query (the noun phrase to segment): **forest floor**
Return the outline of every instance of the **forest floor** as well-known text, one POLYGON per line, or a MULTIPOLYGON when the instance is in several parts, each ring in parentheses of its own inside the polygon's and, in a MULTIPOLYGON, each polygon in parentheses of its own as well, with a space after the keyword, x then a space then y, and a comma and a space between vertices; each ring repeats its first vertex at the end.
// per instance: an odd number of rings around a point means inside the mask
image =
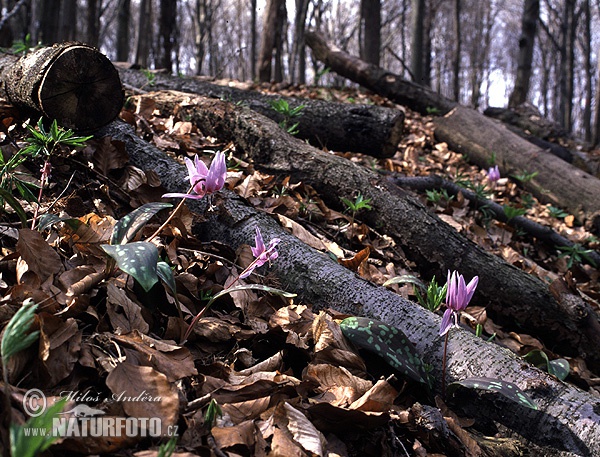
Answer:
MULTIPOLYGON (((28 389, 41 388, 51 404, 67 392, 74 392, 67 410, 82 402, 113 417, 159 417, 163 424, 177 425, 177 455, 320 455, 326 452, 343 456, 446 455, 449 445, 432 439, 410 426, 415 402, 432 403, 416 386, 402 381, 390 366, 374 362, 356 350, 356 369, 350 372, 332 360, 319 362, 318 351, 336 347, 340 315, 313 312, 310 305, 250 290, 223 295, 198 322, 184 345, 180 346, 182 325, 168 286, 144 295, 122 271, 98 283, 88 279, 103 272, 108 259, 99 245, 107 242, 117 221, 141 204, 158 201, 166 190, 150 180, 140 186, 143 173, 127 165, 126 152, 116 144, 93 139, 83 148, 58 148, 51 154, 51 179, 40 200, 39 214, 55 214, 66 220, 46 227, 42 232, 19 228, 18 217, 7 203, 0 217, 0 321, 3 327, 28 297, 39 305, 35 326, 40 332, 38 343, 6 360, 11 389, 12 421, 21 424, 26 420, 21 402, 28 389), (148 402, 121 402, 112 400, 115 391, 145 397, 148 402), (373 388, 379 378, 392 379, 393 390, 382 392, 373 388)), ((264 212, 282 214, 306 229, 306 242, 316 237, 336 256, 366 279, 381 285, 393 278, 401 278, 387 287, 415 302, 416 283, 429 284, 432 278, 419 277, 417 264, 397 260, 398 250, 386 249, 385 236, 369 225, 368 209, 342 213, 328 208, 310 186, 261 173, 235 151, 235 146, 207 136, 176 113, 157 111, 149 96, 144 107, 124 109, 121 117, 136 126, 139 136, 179 159, 197 154, 208 164, 217 149, 229 154, 227 186, 264 212)), ((600 240, 577 224, 573 215, 539 202, 519 186, 522 177, 505 176, 492 183, 486 173, 434 139, 431 119, 406 110, 405 134, 394 157, 385 160, 343 152, 333 152, 366 167, 403 176, 426 176, 432 173, 487 194, 494 202, 516 208, 525 216, 556 231, 585 249, 600 250, 600 240)), ((473 209, 462 195, 450 196, 439 190, 416 196, 447 224, 503 260, 547 282, 564 277, 594 309, 600 311, 600 272, 578 255, 550 248, 523 232, 493 219, 484 211, 473 209)), ((218 244, 205 245, 191 235, 192 222, 201 218, 184 207, 154 241, 173 269, 179 301, 188 323, 214 295, 237 282, 240 271, 253 260, 249 246, 239 252, 218 244)), ((589 372, 582 358, 557 354, 530 335, 507 331, 487 317, 484 307, 470 306, 461 318, 466 329, 481 326, 482 336, 523 355, 541 349, 549 359, 565 358, 571 368, 567 381, 600 395, 600 373, 589 372)), ((159 439, 89 437, 64 439, 47 452, 157 456, 159 439)), ((353 89, 312 88, 279 91, 285 95, 394 106, 385 99, 353 89)), ((25 146, 31 134, 19 121, 11 106, 1 105, 4 160, 25 146)), ((42 156, 24 161, 15 171, 22 180, 38 185, 42 156)), ((137 238, 147 239, 166 218, 165 210, 143 226, 137 238)), ((245 281, 271 284, 267 266, 260 269, 245 281)), ((464 434, 459 437, 465 448, 476 449, 475 435, 464 434)), ((31 219, 36 204, 17 198, 31 219)), ((455 419, 467 430, 472 425, 467 418, 455 419)))

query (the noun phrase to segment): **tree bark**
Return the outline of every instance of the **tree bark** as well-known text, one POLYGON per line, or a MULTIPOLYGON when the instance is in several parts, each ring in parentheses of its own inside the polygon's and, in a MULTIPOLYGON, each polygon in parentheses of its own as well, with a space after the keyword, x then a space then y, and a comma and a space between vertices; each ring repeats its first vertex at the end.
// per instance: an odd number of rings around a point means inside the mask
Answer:
MULTIPOLYGON (((277 237, 282 240, 278 247, 279 256, 270 269, 286 290, 300 294, 298 298, 319 308, 330 308, 346 313, 371 317, 385 322, 402 330, 413 343, 425 362, 431 365, 436 381, 436 391, 441 387, 443 340, 439 335, 440 318, 417 305, 385 289, 363 280, 325 255, 307 246, 281 228, 271 216, 256 211, 230 192, 223 192, 225 199, 218 211, 208 212, 205 200, 189 202, 192 210, 205 214, 206 221, 196 224, 193 229, 196 236, 205 241, 219 241, 235 248, 253 242, 255 225, 260 227, 265 240, 277 237)), ((448 382, 471 377, 491 377, 514 382, 538 404, 538 410, 530 410, 485 394, 456 404, 456 409, 464 409, 479 423, 488 424, 492 421, 501 427, 508 427, 501 435, 523 438, 531 455, 560 456, 591 456, 600 454, 599 402, 597 398, 532 367, 511 352, 476 337, 470 332, 452 330, 450 334, 446 376, 448 382)), ((173 192, 185 192, 188 185, 186 169, 135 135, 130 126, 118 121, 99 132, 98 136, 108 136, 124 141, 132 164, 143 169, 151 169, 158 174, 166 188, 173 192)), ((274 145, 280 134, 275 124, 265 121, 259 125, 251 111, 226 106, 223 102, 208 100, 209 104, 223 110, 218 114, 250 120, 250 124, 238 127, 254 139, 244 145, 244 150, 261 156, 258 146, 274 145)), ((291 162, 298 163, 307 157, 285 154, 291 162)), ((289 140, 295 148, 309 148, 296 140, 289 140)), ((321 166, 324 154, 314 153, 321 166)), ((288 167, 284 160, 277 165, 282 169, 288 167)), ((215 129, 221 133, 224 126, 216 124, 215 129)), ((333 157, 334 163, 344 159, 333 157)), ((268 150, 263 158, 270 159, 268 150)))
POLYGON ((131 11, 131 0, 120 0, 117 7, 117 20, 116 57, 117 61, 127 62, 129 60, 130 44, 130 35, 129 31, 130 27, 131 11))
POLYGON ((260 54, 258 64, 258 71, 259 81, 264 82, 270 82, 272 75, 272 64, 273 50, 276 45, 276 39, 278 32, 281 37, 280 29, 282 25, 279 23, 280 13, 280 9, 285 7, 285 2, 281 0, 268 0, 265 12, 263 31, 261 43, 260 54))
POLYGON ((388 98, 396 103, 404 105, 423 114, 428 114, 428 110, 435 109, 444 114, 448 112, 458 104, 446 98, 425 87, 406 80, 377 66, 365 62, 327 43, 322 36, 314 32, 306 32, 306 42, 312 50, 315 57, 337 73, 367 88, 388 98))
MULTIPOLYGON (((424 70, 424 34, 425 12, 425 0, 412 0, 411 25, 411 65, 412 79, 416 84, 425 85, 424 70)), ((321 58, 317 56, 318 60, 322 60, 321 58)), ((342 75, 344 74, 334 70, 342 75)))
POLYGON ((56 119, 58 123, 64 127, 82 131, 90 131, 105 125, 117 117, 123 104, 123 93, 118 73, 110 61, 96 49, 86 45, 75 43, 63 43, 35 51, 21 58, 8 54, 0 54, 0 78, 4 83, 6 93, 13 104, 40 112, 50 119, 56 119))
POLYGON ((505 126, 470 109, 459 106, 447 115, 434 120, 436 139, 447 143, 451 149, 468 155, 471 162, 485 168, 494 155, 503 176, 518 174, 524 172, 530 173, 537 172, 536 176, 530 181, 522 182, 523 186, 540 200, 566 209, 580 221, 589 224, 593 233, 600 234, 600 180, 551 154, 545 152, 531 143, 510 132, 505 126))
MULTIPOLYGON (((317 147, 325 147, 338 151, 347 151, 363 153, 376 157, 389 157, 395 154, 402 132, 404 113, 400 110, 368 105, 357 105, 327 102, 317 100, 265 95, 255 91, 243 90, 191 79, 171 77, 158 73, 152 88, 158 90, 178 90, 200 95, 219 98, 246 105, 252 109, 278 122, 283 121, 283 116, 271 107, 271 102, 284 98, 292 108, 305 104, 301 117, 294 118, 293 122, 298 122, 299 138, 306 139, 317 147)), ((119 70, 123 82, 133 87, 141 87, 147 84, 147 79, 140 71, 130 70, 119 70)))
POLYGON ((378 66, 380 61, 381 41, 381 0, 361 0, 360 11, 361 50, 361 58, 367 62, 378 66))
POLYGON ((168 73, 171 74, 173 70, 173 64, 172 53, 176 38, 177 20, 177 8, 171 0, 161 0, 160 3, 159 29, 160 53, 160 67, 167 69, 168 73))
MULTIPOLYGON (((467 277, 480 276, 476 302, 486 306, 487 313, 495 321, 517 330, 538 336, 551 347, 558 348, 571 355, 584 353, 589 366, 600 371, 600 351, 589 348, 600 349, 600 335, 590 331, 586 323, 582 326, 576 311, 563 309, 551 295, 543 282, 521 271, 485 251, 430 213, 407 193, 375 173, 355 165, 340 157, 322 153, 303 142, 288 135, 267 119, 251 111, 233 107, 221 101, 200 98, 177 108, 204 132, 226 141, 234 141, 237 147, 250 156, 258 167, 270 173, 291 176, 294 181, 301 181, 314 187, 330 207, 342 210, 340 200, 341 196, 352 200, 358 188, 365 199, 370 199, 373 210, 368 213, 368 223, 391 237, 409 259, 417 264, 423 277, 445 277, 448 270, 458 270, 467 277)), ((173 110, 176 101, 171 94, 163 92, 153 95, 153 100, 164 109, 173 110)), ((581 314, 594 315, 592 310, 586 307, 581 314)))
POLYGON ((517 66, 517 72, 515 80, 515 85, 509 99, 509 107, 515 107, 527 101, 531 75, 535 36, 536 36, 540 5, 538 0, 526 0, 524 4, 521 27, 521 36, 519 40, 519 50, 517 66))

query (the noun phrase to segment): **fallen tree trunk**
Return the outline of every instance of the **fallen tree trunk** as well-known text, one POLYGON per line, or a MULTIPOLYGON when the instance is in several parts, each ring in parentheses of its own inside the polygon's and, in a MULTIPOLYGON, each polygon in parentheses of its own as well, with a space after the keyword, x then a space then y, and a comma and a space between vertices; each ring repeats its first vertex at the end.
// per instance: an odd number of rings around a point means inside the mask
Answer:
POLYGON ((300 116, 293 119, 289 123, 298 123, 298 138, 307 139, 312 145, 342 152, 357 152, 380 158, 394 156, 403 132, 404 112, 396 109, 367 105, 328 102, 317 100, 263 94, 259 92, 218 85, 192 78, 176 78, 159 72, 149 87, 147 75, 137 70, 120 69, 119 73, 123 82, 132 87, 156 90, 177 90, 217 98, 244 105, 278 123, 284 121, 284 116, 272 108, 271 103, 281 99, 285 100, 292 109, 301 105, 305 106, 300 116))
POLYGON ((37 111, 50 119, 55 119, 63 127, 80 131, 91 131, 107 124, 117 117, 123 105, 123 93, 119 76, 111 62, 95 48, 79 43, 70 42, 38 49, 20 58, 12 54, 0 53, 0 78, 10 101, 16 106, 37 111))
POLYGON ((474 163, 485 168, 494 155, 504 174, 526 172, 539 172, 534 180, 524 183, 524 187, 542 201, 549 202, 566 209, 582 222, 589 222, 591 230, 600 235, 600 180, 565 162, 524 140, 501 125, 476 111, 459 105, 426 88, 410 83, 395 75, 332 47, 321 37, 313 32, 306 34, 306 42, 313 50, 316 57, 338 73, 380 94, 420 112, 435 108, 446 117, 435 118, 435 135, 441 141, 446 141, 452 149, 467 153, 474 163))
POLYGON ((429 114, 433 110, 440 114, 445 114, 455 107, 457 103, 425 87, 406 80, 375 65, 367 63, 362 60, 347 53, 326 42, 324 38, 315 32, 310 31, 305 34, 306 44, 312 49, 314 56, 332 70, 372 91, 384 96, 396 103, 406 106, 422 114, 429 114))
POLYGON ((485 251, 447 225, 405 192, 377 174, 338 156, 322 153, 309 145, 286 134, 273 123, 256 113, 221 101, 199 97, 178 107, 178 103, 186 94, 161 91, 150 96, 158 106, 170 111, 178 109, 181 115, 195 123, 201 131, 225 141, 231 141, 252 159, 259 168, 270 173, 291 176, 294 181, 301 181, 314 187, 330 207, 341 209, 340 197, 352 199, 358 189, 364 198, 371 199, 372 211, 368 212, 369 223, 392 238, 402 249, 409 259, 416 263, 423 277, 445 277, 448 270, 458 270, 467 277, 480 276, 480 283, 475 300, 485 306, 489 317, 509 328, 540 337, 548 347, 566 355, 581 354, 593 371, 600 372, 600 334, 589 329, 589 321, 583 320, 579 314, 596 316, 590 307, 571 309, 562 307, 550 293, 546 284, 485 251))
MULTIPOLYGON (((359 278, 352 272, 304 244, 281 228, 272 218, 249 207, 243 199, 225 191, 226 198, 218 211, 208 212, 205 200, 190 202, 191 209, 205 214, 207 220, 194 226, 195 235, 206 241, 219 241, 236 248, 243 244, 253 244, 255 226, 259 225, 266 241, 277 236, 282 240, 278 247, 279 257, 273 264, 272 270, 286 290, 300 294, 299 298, 322 308, 330 307, 342 312, 373 317, 399 328, 410 338, 425 361, 432 366, 438 391, 441 385, 441 363, 443 351, 443 340, 438 333, 441 318, 389 291, 359 278)), ((535 411, 501 401, 495 396, 483 395, 476 399, 472 398, 456 406, 476 418, 477 423, 494 422, 510 429, 501 434, 505 436, 525 437, 530 455, 561 456, 586 456, 600 455, 600 416, 598 412, 600 402, 597 397, 582 391, 532 367, 509 351, 475 337, 472 333, 464 331, 451 331, 449 341, 447 381, 452 381, 472 377, 492 377, 516 383, 537 403, 539 409, 535 411)), ((99 132, 99 136, 110 136, 125 142, 132 164, 143 169, 152 169, 160 176, 163 185, 173 192, 184 192, 188 186, 186 168, 177 164, 159 150, 138 138, 130 126, 117 121, 99 132)), ((267 127, 257 126, 257 133, 270 133, 280 138, 275 125, 266 123, 267 127)), ((233 113, 238 112, 242 119, 255 120, 256 115, 244 110, 226 109, 233 113)), ((274 143, 274 137, 264 138, 264 143, 274 143)), ((208 101, 212 104, 224 105, 217 101, 208 101)), ((296 147, 302 142, 292 141, 296 147)))
POLYGON ((600 235, 600 180, 551 154, 546 153, 536 146, 508 130, 504 125, 473 110, 463 107, 457 107, 445 116, 434 119, 436 139, 447 143, 451 149, 468 155, 470 161, 484 168, 495 157, 502 174, 506 176, 524 173, 538 173, 529 181, 522 182, 523 186, 540 200, 566 209, 580 221, 589 223, 591 230, 600 235))

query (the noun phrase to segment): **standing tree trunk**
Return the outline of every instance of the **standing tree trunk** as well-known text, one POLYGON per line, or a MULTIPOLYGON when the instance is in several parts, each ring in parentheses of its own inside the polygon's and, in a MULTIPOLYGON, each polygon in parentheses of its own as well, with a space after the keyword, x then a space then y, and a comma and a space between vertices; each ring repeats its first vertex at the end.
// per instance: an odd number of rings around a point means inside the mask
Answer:
POLYGON ((296 81, 300 84, 306 84, 306 48, 304 36, 305 36, 307 12, 308 12, 309 0, 295 0, 296 7, 295 28, 294 38, 292 51, 290 57, 290 78, 292 82, 296 81))
POLYGON ((151 34, 152 24, 151 20, 152 12, 152 0, 141 0, 140 6, 137 43, 136 52, 135 63, 145 68, 148 68, 150 50, 151 34))
POLYGON ((129 60, 130 44, 129 42, 130 38, 129 27, 130 29, 131 7, 131 0, 120 0, 117 9, 118 9, 117 26, 117 44, 116 42, 117 61, 121 61, 125 62, 129 60))
POLYGON ((284 53, 284 45, 286 41, 287 29, 287 10, 285 1, 281 1, 277 13, 277 26, 275 38, 275 43, 274 76, 273 78, 275 82, 283 82, 284 76, 283 65, 284 61, 283 57, 284 53))
POLYGON ((60 20, 61 0, 44 0, 41 5, 41 20, 40 24, 41 34, 41 41, 45 44, 51 44, 59 41, 59 26, 60 20))
POLYGON ((59 41, 73 41, 77 40, 77 29, 75 25, 77 24, 77 0, 64 0, 62 6, 62 10, 59 21, 59 41))
POLYGON ((361 38, 360 55, 362 59, 379 67, 380 61, 381 39, 381 0, 361 0, 360 17, 360 34, 361 38))
POLYGON ((589 0, 585 0, 582 7, 584 15, 584 34, 582 42, 585 78, 585 100, 583 116, 583 120, 584 138, 586 142, 591 142, 592 138, 591 118, 592 114, 593 86, 593 69, 591 57, 592 52, 591 13, 589 0))
POLYGON ((89 45, 96 47, 98 47, 99 43, 100 23, 100 16, 99 9, 98 0, 88 0, 87 19, 87 36, 86 40, 89 45))
POLYGON ((257 63, 257 6, 257 0, 250 0, 251 14, 251 47, 250 51, 251 69, 251 79, 254 80, 257 76, 257 71, 256 67, 257 63))
POLYGON ((159 65, 170 73, 172 73, 173 67, 173 61, 172 56, 173 46, 175 42, 175 36, 177 25, 177 9, 171 0, 160 0, 159 36, 160 43, 159 48, 160 56, 159 65))
POLYGON ((561 29, 561 45, 560 52, 561 56, 560 71, 560 88, 559 111, 559 120, 562 126, 569 132, 572 130, 572 115, 574 88, 573 80, 574 76, 575 53, 575 35, 577 23, 577 16, 575 10, 576 0, 565 0, 565 11, 561 29))
POLYGON ((539 0, 525 0, 521 26, 521 36, 519 40, 519 50, 517 67, 517 71, 514 88, 509 98, 509 107, 515 107, 527 101, 529 90, 531 75, 535 36, 536 36, 540 5, 539 0))
MULTIPOLYGON (((596 87, 596 103, 594 115, 594 128, 592 138, 592 143, 595 147, 600 144, 600 78, 597 78, 596 87)), ((600 59, 597 59, 597 71, 600 76, 600 59)), ((598 52, 600 55, 600 48, 598 52)))
POLYGON ((455 52, 453 58, 453 93, 455 101, 460 102, 460 87, 461 55, 462 42, 460 21, 461 7, 461 0, 454 0, 454 26, 455 52))
POLYGON ((425 0, 412 0, 412 6, 411 29, 412 36, 411 43, 411 65, 412 79, 416 84, 426 85, 424 81, 424 32, 425 8, 425 0))
POLYGON ((268 0, 265 12, 261 45, 260 54, 258 62, 258 76, 260 82, 270 82, 272 75, 272 66, 273 50, 276 45, 276 39, 281 26, 278 22, 280 15, 279 11, 285 4, 285 0, 268 0))

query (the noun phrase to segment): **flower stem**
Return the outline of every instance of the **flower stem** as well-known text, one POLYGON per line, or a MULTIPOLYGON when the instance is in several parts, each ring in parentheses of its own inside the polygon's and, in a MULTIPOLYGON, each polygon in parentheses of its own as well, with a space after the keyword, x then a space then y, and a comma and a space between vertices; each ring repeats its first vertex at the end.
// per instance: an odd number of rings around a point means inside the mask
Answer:
POLYGON ((448 337, 450 332, 449 331, 445 334, 444 345, 443 357, 442 366, 442 398, 445 402, 446 396, 446 363, 447 353, 448 337))

